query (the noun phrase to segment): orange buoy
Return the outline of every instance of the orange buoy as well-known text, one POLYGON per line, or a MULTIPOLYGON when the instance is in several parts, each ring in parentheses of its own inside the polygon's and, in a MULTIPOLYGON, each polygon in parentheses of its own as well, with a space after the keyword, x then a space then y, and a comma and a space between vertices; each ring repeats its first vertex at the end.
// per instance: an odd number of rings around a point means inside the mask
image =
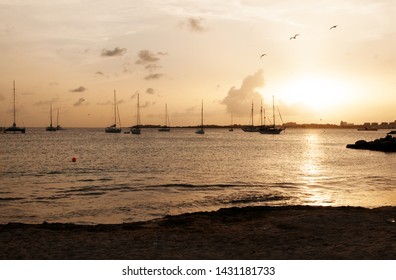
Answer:
POLYGON ((72 157, 72 162, 76 162, 77 158, 76 160, 76 157, 72 157))

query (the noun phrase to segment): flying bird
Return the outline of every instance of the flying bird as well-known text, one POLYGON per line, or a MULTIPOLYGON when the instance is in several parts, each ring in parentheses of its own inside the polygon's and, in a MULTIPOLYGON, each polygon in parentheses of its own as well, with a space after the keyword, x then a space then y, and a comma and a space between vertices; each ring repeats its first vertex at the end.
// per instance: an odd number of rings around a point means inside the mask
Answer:
POLYGON ((334 25, 332 26, 331 26, 329 30, 334 29, 332 28, 337 28, 338 25, 334 25))
POLYGON ((266 56, 266 54, 262 54, 260 57, 260 59, 264 56, 266 56))
POLYGON ((288 40, 296 39, 298 35, 299 36, 301 34, 295 34, 294 36, 290 37, 290 39, 288 40))

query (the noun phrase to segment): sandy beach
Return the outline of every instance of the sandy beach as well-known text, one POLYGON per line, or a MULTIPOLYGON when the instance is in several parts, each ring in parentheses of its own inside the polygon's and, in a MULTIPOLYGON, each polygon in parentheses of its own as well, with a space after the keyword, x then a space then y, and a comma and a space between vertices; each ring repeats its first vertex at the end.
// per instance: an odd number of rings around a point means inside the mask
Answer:
POLYGON ((221 209, 214 212, 203 212, 171 216, 151 221, 111 225, 93 225, 55 224, 45 223, 36 225, 12 223, 0 226, 0 259, 16 259, 81 259, 85 260, 98 259, 184 259, 188 260, 207 259, 297 259, 301 260, 314 259, 353 259, 357 260, 370 259, 396 259, 396 207, 384 207, 373 209, 353 207, 326 207, 289 206, 285 207, 254 207, 221 209))

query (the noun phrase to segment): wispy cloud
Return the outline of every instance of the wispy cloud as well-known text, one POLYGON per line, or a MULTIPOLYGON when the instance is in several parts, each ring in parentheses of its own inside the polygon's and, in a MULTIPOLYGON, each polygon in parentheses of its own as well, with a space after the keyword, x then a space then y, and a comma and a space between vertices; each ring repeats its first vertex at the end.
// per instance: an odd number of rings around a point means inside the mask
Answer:
POLYGON ((141 50, 138 54, 138 59, 136 60, 136 64, 141 65, 143 65, 145 70, 149 73, 148 75, 143 78, 146 80, 154 80, 159 79, 165 75, 162 73, 155 73, 155 72, 162 67, 157 63, 160 61, 160 56, 164 56, 169 54, 165 52, 160 52, 154 53, 146 49, 145 50, 141 50))
POLYGON ((220 103, 226 105, 228 112, 233 114, 236 116, 246 116, 250 109, 250 105, 253 100, 261 99, 261 95, 259 93, 256 89, 264 86, 265 85, 262 68, 254 74, 248 76, 244 79, 240 88, 231 87, 226 96, 220 103))
POLYGON ((204 26, 204 19, 202 18, 195 18, 191 17, 181 22, 180 25, 182 28, 186 28, 188 30, 192 32, 198 32, 198 33, 207 31, 208 29, 208 28, 204 26))
POLYGON ((82 105, 85 101, 85 99, 83 98, 79 98, 79 99, 76 103, 72 104, 77 107, 82 105))
POLYGON ((144 77, 145 80, 157 80, 164 76, 164 74, 158 73, 152 73, 154 74, 150 74, 144 77))
POLYGON ((70 92, 83 92, 87 90, 88 89, 83 86, 80 86, 74 89, 71 89, 70 92))
POLYGON ((152 88, 148 88, 146 89, 146 93, 147 93, 151 95, 155 94, 156 93, 154 89, 152 88))
POLYGON ((126 48, 122 48, 116 47, 115 49, 111 50, 103 49, 101 53, 101 56, 104 57, 109 57, 120 56, 124 55, 127 51, 127 49, 126 48))
POLYGON ((33 103, 33 106, 48 106, 53 103, 59 100, 59 98, 57 97, 55 98, 53 98, 50 100, 36 101, 38 102, 33 103))

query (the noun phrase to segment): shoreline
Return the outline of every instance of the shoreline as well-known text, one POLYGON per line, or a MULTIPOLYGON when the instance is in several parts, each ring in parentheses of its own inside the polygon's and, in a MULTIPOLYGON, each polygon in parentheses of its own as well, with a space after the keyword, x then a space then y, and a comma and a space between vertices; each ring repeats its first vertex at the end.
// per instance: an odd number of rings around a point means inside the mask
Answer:
POLYGON ((189 213, 147 221, 119 224, 81 225, 57 223, 28 224, 18 223, 0 224, 0 259, 14 260, 19 259, 54 260, 67 259, 80 260, 141 259, 152 260, 156 259, 169 260, 181 259, 188 260, 205 259, 209 260, 224 259, 269 259, 330 260, 334 259, 347 260, 365 260, 396 259, 396 205, 377 208, 314 206, 253 206, 241 208, 223 208, 217 211, 189 213))

